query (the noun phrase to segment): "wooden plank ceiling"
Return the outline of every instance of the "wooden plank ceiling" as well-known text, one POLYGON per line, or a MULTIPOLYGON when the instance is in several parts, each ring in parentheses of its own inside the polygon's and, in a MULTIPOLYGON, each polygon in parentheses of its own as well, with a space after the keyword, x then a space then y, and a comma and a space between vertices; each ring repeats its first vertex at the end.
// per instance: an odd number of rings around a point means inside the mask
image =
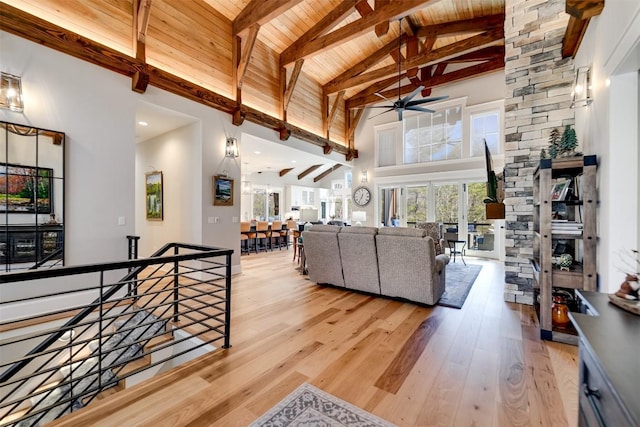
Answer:
POLYGON ((421 96, 429 96, 431 88, 504 68, 504 0, 55 0, 4 0, 0 8, 2 29, 41 43, 131 76, 133 90, 144 92, 148 84, 156 85, 231 113, 236 125, 247 119, 274 129, 283 140, 292 135, 322 147, 325 154, 335 150, 344 154, 348 160, 358 155, 352 138, 364 107, 382 101, 376 93, 391 99, 412 92, 416 87, 425 86, 421 96), (52 36, 60 28, 73 33, 73 37, 52 36))

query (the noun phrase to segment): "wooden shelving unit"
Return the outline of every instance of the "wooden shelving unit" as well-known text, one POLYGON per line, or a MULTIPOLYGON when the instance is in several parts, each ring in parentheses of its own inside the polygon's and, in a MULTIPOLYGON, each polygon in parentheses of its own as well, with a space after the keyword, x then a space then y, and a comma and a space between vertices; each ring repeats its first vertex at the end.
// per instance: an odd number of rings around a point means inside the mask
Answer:
POLYGON ((575 289, 595 291, 597 287, 596 256, 597 237, 596 228, 597 191, 596 186, 597 160, 595 155, 555 159, 543 159, 534 173, 534 184, 533 188, 534 206, 533 220, 534 228, 534 250, 532 262, 537 296, 539 300, 538 310, 541 339, 577 344, 578 340, 574 330, 554 328, 552 320, 553 290, 559 288, 571 291, 575 289), (581 174, 578 199, 564 200, 552 200, 552 188, 558 180, 571 179, 575 181, 581 174), (556 232, 552 225, 552 219, 560 211, 565 219, 582 223, 582 233, 578 234, 556 232), (569 271, 563 271, 553 263, 554 251, 554 243, 566 245, 566 252, 573 256, 574 262, 569 271))

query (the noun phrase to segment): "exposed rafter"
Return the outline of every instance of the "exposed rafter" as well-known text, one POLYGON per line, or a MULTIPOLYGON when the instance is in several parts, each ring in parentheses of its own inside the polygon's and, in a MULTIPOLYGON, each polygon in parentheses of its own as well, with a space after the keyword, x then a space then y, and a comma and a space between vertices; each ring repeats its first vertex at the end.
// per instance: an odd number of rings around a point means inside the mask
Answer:
POLYGON ((260 27, 260 24, 254 24, 249 28, 249 32, 244 42, 244 46, 242 49, 242 54, 239 62, 237 67, 238 69, 236 73, 237 79, 236 85, 238 89, 241 89, 246 72, 260 27))
POLYGON ((379 23, 397 18, 414 12, 434 0, 403 0, 389 3, 369 14, 334 31, 323 36, 317 37, 305 44, 300 45, 294 50, 287 49, 281 55, 280 61, 282 65, 286 65, 298 60, 304 58, 323 52, 339 44, 344 43, 357 37, 368 31, 379 23))
MULTIPOLYGON (((447 73, 441 73, 440 69, 444 72, 445 63, 437 64, 436 68, 433 74, 425 80, 420 81, 422 85, 429 88, 435 87, 466 79, 504 68, 504 55, 497 55, 492 59, 480 64, 474 65, 447 73)), ((370 89, 361 92, 357 95, 347 100, 345 107, 348 109, 361 108, 367 105, 380 102, 380 98, 373 93, 370 89)), ((392 98, 398 95, 398 89, 394 88, 384 92, 375 91, 388 98, 392 98)), ((405 95, 411 92, 415 89, 415 85, 412 84, 401 87, 400 94, 405 95)))
MULTIPOLYGON (((427 65, 442 61, 450 58, 456 56, 499 43, 503 43, 504 37, 502 27, 491 31, 467 38, 439 48, 426 53, 422 53, 414 57, 405 59, 402 64, 401 70, 403 71, 418 66, 427 65)), ((398 69, 397 65, 389 65, 345 80, 339 84, 333 85, 327 92, 332 92, 346 89, 386 78, 395 74, 397 75, 398 69)))
POLYGON ((334 151, 345 155, 345 158, 352 158, 356 153, 344 146, 308 131, 246 106, 239 108, 235 100, 230 99, 208 89, 138 60, 111 48, 105 46, 2 2, 0 2, 0 26, 2 30, 112 71, 131 77, 138 71, 148 68, 149 84, 158 88, 232 115, 234 123, 240 124, 247 120, 278 132, 281 128, 287 128, 292 136, 322 148, 328 144, 334 147, 334 151))
POLYGON ((295 168, 286 168, 279 171, 279 176, 282 177, 293 170, 295 168))
POLYGON ((301 180, 323 165, 319 164, 318 165, 314 165, 308 168, 297 176, 298 180, 301 180))
POLYGON ((237 35, 256 24, 263 25, 284 12, 302 1, 303 0, 251 0, 240 13, 233 22, 233 36, 237 35))
POLYGON ((290 58, 305 45, 314 39, 330 31, 354 10, 355 4, 360 0, 344 0, 304 34, 300 37, 290 46, 281 53, 280 60, 280 66, 283 67, 298 60, 296 59, 285 61, 285 58, 290 58))
POLYGON ((604 0, 566 0, 565 10, 570 16, 563 41, 562 54, 563 58, 571 57, 575 57, 591 18, 601 14, 605 4, 604 0))
POLYGON ((340 164, 335 164, 332 168, 328 169, 315 177, 313 178, 314 182, 317 182, 321 180, 333 172, 339 169, 342 165, 340 164))
POLYGON ((291 75, 284 94, 284 109, 286 112, 294 90, 296 84, 303 66, 304 60, 296 61, 293 71, 291 75))
POLYGON ((337 114, 339 105, 343 102, 345 93, 345 91, 340 91, 337 95, 335 99, 330 113, 327 119, 327 131, 326 136, 328 139, 331 132, 331 128, 337 114))

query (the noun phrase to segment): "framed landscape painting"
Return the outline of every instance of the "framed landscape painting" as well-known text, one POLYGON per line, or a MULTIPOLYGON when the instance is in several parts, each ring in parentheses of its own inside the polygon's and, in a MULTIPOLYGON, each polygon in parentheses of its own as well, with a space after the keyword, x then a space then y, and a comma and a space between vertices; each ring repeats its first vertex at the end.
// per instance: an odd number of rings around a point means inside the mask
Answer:
POLYGON ((233 206, 233 188, 234 184, 233 179, 223 176, 213 176, 213 206, 233 206))
POLYGON ((163 177, 162 172, 155 171, 145 174, 146 200, 146 216, 147 220, 156 221, 163 221, 163 177))

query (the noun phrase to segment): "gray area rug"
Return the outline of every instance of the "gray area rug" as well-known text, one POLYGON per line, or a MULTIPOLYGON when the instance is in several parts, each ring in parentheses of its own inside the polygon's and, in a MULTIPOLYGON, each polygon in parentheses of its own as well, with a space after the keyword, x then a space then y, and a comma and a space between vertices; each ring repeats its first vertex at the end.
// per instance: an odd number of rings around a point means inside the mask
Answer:
POLYGON ((300 386, 257 420, 252 423, 250 427, 268 426, 289 427, 334 427, 351 426, 355 427, 376 426, 393 427, 394 425, 313 386, 306 383, 300 386))
POLYGON ((460 309, 463 305, 472 286, 482 268, 482 265, 467 264, 466 266, 460 262, 450 262, 446 268, 446 277, 445 292, 439 300, 437 304, 442 306, 456 308, 460 309))

